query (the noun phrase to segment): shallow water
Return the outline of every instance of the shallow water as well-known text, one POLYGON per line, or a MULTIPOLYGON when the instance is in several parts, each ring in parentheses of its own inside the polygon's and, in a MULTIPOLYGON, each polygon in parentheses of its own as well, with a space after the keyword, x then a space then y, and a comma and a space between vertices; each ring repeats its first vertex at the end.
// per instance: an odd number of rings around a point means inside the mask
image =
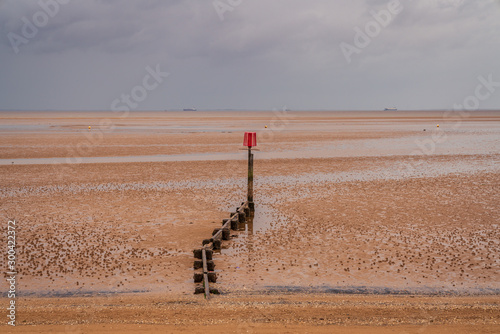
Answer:
MULTIPOLYGON (((462 174, 484 172, 500 172, 500 160, 486 159, 443 161, 416 161, 403 164, 395 164, 383 168, 374 166, 367 170, 342 171, 331 173, 303 173, 296 175, 256 176, 254 180, 255 190, 261 187, 284 186, 291 185, 333 183, 360 181, 387 180, 397 180, 406 178, 437 177, 452 174, 462 174)), ((246 178, 227 178, 212 180, 191 180, 171 182, 146 182, 91 184, 80 184, 45 186, 29 186, 17 188, 0 188, 0 197, 13 197, 23 195, 48 195, 58 192, 78 193, 85 192, 109 192, 113 191, 146 190, 186 189, 221 188, 231 186, 243 189, 246 185, 246 178)), ((265 199, 261 199, 259 203, 266 203, 265 199)), ((255 223, 259 225, 258 218, 255 223)))
MULTIPOLYGON (((446 139, 433 140, 432 135, 422 134, 424 135, 393 138, 364 139, 354 140, 345 140, 333 142, 312 143, 305 147, 286 150, 254 151, 255 159, 333 158, 344 157, 402 156, 415 155, 415 156, 491 154, 500 154, 500 132, 492 131, 482 131, 478 133, 467 132, 461 133, 454 132, 446 135, 446 139)), ((123 156, 103 157, 88 157, 7 159, 0 159, 0 165, 18 164, 22 165, 45 164, 109 163, 150 162, 193 161, 209 161, 246 160, 247 154, 244 150, 230 153, 204 153, 161 155, 123 156)))

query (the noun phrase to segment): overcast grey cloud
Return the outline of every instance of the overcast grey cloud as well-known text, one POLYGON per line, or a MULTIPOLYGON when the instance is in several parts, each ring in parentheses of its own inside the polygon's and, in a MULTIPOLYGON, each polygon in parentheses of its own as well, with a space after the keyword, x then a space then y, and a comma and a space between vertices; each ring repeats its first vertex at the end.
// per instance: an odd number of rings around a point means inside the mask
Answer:
MULTIPOLYGON (((0 4, 0 109, 62 109, 109 110, 114 100, 141 83, 148 67, 158 66, 170 75, 140 103, 138 109, 157 110, 197 107, 201 109, 267 109, 280 108, 285 105, 292 109, 375 110, 394 105, 402 109, 449 109, 473 93, 480 76, 492 75, 494 81, 500 82, 500 0, 401 0, 399 12, 371 38, 369 43, 347 61, 340 43, 355 45, 356 29, 363 31, 375 21, 374 14, 388 9, 390 0, 355 1, 297 0, 220 0, 227 10, 221 15, 212 1, 185 0, 171 1, 149 0, 134 1, 102 0, 2 0, 0 4), (37 32, 25 37, 27 21, 34 25, 38 22, 37 32), (13 36, 25 38, 17 41, 13 47, 13 36)), ((500 89, 481 103, 480 108, 500 109, 500 89)))

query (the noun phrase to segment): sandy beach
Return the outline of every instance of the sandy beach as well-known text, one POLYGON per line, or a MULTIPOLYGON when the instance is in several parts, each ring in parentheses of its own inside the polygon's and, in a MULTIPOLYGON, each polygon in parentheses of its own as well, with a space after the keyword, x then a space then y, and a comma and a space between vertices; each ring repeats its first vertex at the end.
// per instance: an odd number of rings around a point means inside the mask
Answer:
MULTIPOLYGON (((136 112, 124 115, 108 112, 0 112, 0 189, 2 225, 1 245, 7 245, 7 221, 16 219, 17 325, 13 330, 4 319, 1 332, 49 333, 123 332, 250 333, 495 333, 500 329, 500 111, 480 111, 465 113, 440 111, 344 112, 241 111, 237 112, 136 112), (218 279, 215 285, 222 293, 208 301, 194 293, 193 252, 246 197, 246 151, 242 150, 244 131, 256 131, 258 144, 255 154, 255 215, 252 223, 236 233, 214 257, 218 279)), ((7 285, 2 279, 0 302, 4 311, 8 304, 7 285)))

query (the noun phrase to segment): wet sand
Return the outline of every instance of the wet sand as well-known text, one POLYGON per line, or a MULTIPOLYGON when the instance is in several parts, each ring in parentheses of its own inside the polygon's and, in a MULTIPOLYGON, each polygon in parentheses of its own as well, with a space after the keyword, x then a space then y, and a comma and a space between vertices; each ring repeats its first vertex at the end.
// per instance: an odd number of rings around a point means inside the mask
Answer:
MULTIPOLYGON (((323 332, 327 326, 370 326, 389 325, 397 332, 432 332, 433 328, 445 331, 470 332, 468 325, 481 325, 484 333, 500 323, 499 299, 500 285, 500 191, 500 112, 477 112, 466 118, 439 112, 287 112, 133 113, 124 117, 110 113, 0 113, 0 143, 1 213, 3 221, 14 218, 18 221, 19 324, 32 325, 16 329, 75 330, 63 326, 83 324, 90 327, 76 327, 78 331, 94 331, 104 324, 131 324, 111 329, 115 331, 136 330, 144 314, 156 314, 142 323, 157 326, 147 330, 162 330, 179 323, 175 330, 188 332, 191 314, 207 312, 192 324, 205 331, 259 332, 289 326, 289 332, 323 332), (223 294, 206 304, 200 296, 193 296, 192 252, 246 196, 246 153, 240 150, 244 131, 257 131, 259 152, 255 152, 255 187, 256 211, 253 223, 234 237, 215 258, 219 288, 223 294), (209 314, 206 308, 225 309, 227 303, 250 318, 209 314), (340 299, 357 309, 346 320, 341 315, 350 313, 340 299), (141 160, 141 156, 162 157, 160 161, 141 160), (89 316, 92 309, 99 308, 103 316, 89 316), (296 317, 311 308, 310 313, 301 320, 296 317), (396 306, 410 309, 406 312, 395 312, 396 306), (425 310, 416 316, 411 307, 425 310), (382 299, 383 305, 365 303, 382 299), (116 156, 130 161, 113 161, 116 156), (60 159, 48 163, 39 159, 60 159), (223 327, 205 327, 215 323, 223 327), (467 310, 475 309, 473 318, 467 310)), ((353 332, 362 332, 366 327, 353 328, 353 332)), ((6 244, 5 232, 0 238, 6 244)))

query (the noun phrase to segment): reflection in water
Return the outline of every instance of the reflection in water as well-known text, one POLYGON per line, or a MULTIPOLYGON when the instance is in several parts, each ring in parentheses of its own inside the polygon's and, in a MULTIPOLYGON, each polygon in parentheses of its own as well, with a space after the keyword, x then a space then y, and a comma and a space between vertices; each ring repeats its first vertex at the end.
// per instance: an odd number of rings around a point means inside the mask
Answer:
POLYGON ((254 238, 260 238, 259 234, 264 232, 269 229, 276 228, 281 225, 286 223, 286 217, 280 213, 267 203, 271 203, 271 198, 263 194, 259 194, 259 201, 263 201, 255 204, 255 211, 252 215, 248 217, 245 223, 239 225, 238 233, 234 233, 235 239, 224 247, 222 253, 226 255, 233 256, 240 252, 242 246, 245 250, 245 254, 248 253, 250 257, 254 250, 253 243, 254 238))
POLYGON ((250 215, 247 216, 244 224, 240 224, 238 229, 239 230, 237 231, 244 232, 249 235, 253 235, 255 231, 254 230, 254 222, 255 212, 250 211, 250 215))

